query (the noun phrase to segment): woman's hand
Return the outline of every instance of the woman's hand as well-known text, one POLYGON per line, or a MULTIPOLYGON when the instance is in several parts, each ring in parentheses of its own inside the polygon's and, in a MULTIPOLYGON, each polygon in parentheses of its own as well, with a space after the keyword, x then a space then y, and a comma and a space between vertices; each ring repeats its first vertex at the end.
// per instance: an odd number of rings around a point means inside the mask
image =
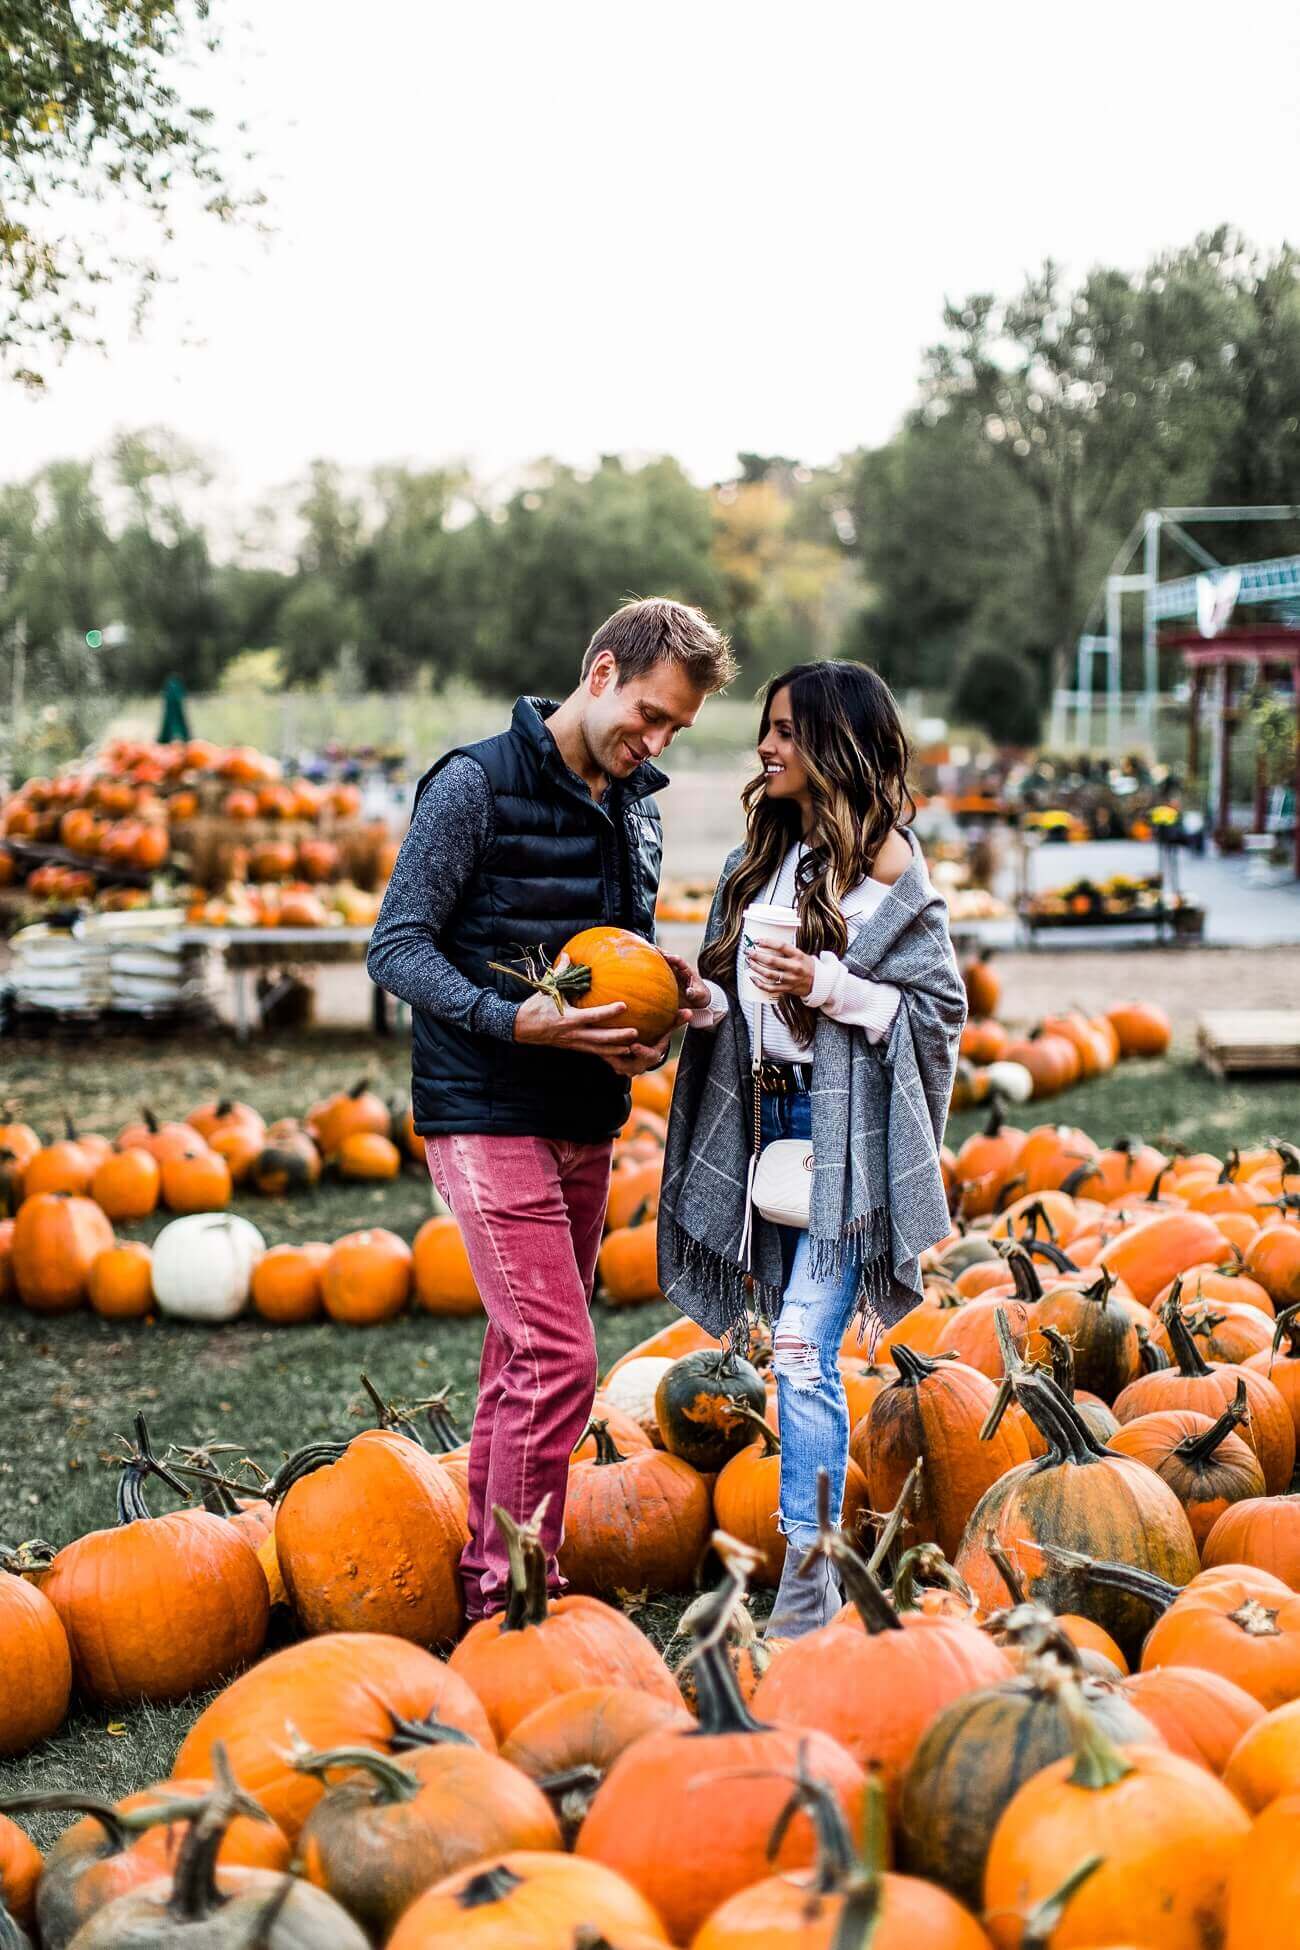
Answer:
POLYGON ((684 959, 666 952, 664 956, 676 979, 682 1008, 689 1012, 708 1006, 711 1000, 709 988, 697 972, 684 959))
POLYGON ((816 960, 792 944, 757 944, 746 951, 746 961, 754 987, 765 995, 807 997, 813 988, 816 960))

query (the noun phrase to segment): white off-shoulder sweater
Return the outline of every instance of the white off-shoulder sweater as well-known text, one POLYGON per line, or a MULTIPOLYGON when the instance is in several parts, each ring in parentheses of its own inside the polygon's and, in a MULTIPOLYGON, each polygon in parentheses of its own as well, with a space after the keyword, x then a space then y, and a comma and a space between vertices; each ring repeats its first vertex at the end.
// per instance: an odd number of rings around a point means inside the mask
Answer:
MULTIPOLYGON (((882 1041, 891 1027, 901 999, 897 986, 854 975, 834 952, 821 951, 806 1004, 846 1026, 861 1027, 871 1042, 882 1041)), ((812 1045, 797 1041, 772 1005, 763 1004, 762 1045, 764 1056, 780 1062, 807 1063, 812 1055, 812 1045)), ((847 893, 841 904, 850 938, 890 891, 884 883, 867 877, 847 893)), ((796 870, 804 849, 801 841, 790 848, 765 896, 767 905, 796 906, 796 870)), ((692 1014, 691 1028, 714 1029, 729 1013, 728 997, 719 985, 709 981, 710 1002, 692 1014)), ((744 948, 738 950, 737 967, 738 978, 744 948)), ((745 1006, 747 1018, 752 1018, 754 1004, 745 1006)))

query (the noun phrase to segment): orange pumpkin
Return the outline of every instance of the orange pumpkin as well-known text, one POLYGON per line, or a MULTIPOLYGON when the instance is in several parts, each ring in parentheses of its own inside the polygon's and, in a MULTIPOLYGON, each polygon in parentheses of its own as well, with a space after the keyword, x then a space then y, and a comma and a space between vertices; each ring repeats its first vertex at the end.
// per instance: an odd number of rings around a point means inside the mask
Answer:
POLYGON ((390 1139, 377 1133, 357 1131, 345 1136, 334 1157, 335 1167, 343 1178, 361 1181, 383 1181, 395 1179, 401 1171, 401 1154, 390 1139))
POLYGON ((598 1261, 598 1278, 608 1303, 616 1306, 663 1300, 658 1278, 657 1231, 655 1225, 644 1223, 611 1232, 601 1246, 598 1261))
POLYGON ((92 1310, 105 1319, 138 1319, 146 1317, 154 1307, 151 1277, 152 1259, 150 1248, 141 1242, 123 1242, 100 1253, 91 1266, 88 1285, 88 1296, 92 1310))
POLYGON ((73 1311, 87 1298, 91 1268, 98 1255, 115 1244, 112 1226, 105 1214, 91 1199, 58 1193, 40 1193, 25 1199, 16 1217, 12 1249, 12 1269, 20 1301, 33 1312, 54 1314, 73 1311))
POLYGON ((322 1297, 325 1311, 333 1320, 362 1326, 392 1318, 405 1307, 410 1292, 413 1273, 412 1249, 399 1237, 383 1227, 352 1232, 335 1241, 322 1270, 322 1297))
POLYGON ((1159 1005, 1148 1002, 1134 1001, 1112 1007, 1105 1013, 1117 1035, 1121 1057, 1153 1057, 1165 1054, 1170 1046, 1173 1029, 1167 1012, 1159 1005))
POLYGON ((582 930, 565 943, 555 965, 540 976, 509 971, 561 1004, 592 1009, 622 1002, 626 1011, 615 1026, 635 1029, 640 1043, 650 1046, 660 1041, 678 1021, 681 1005, 676 978, 661 952, 643 937, 623 928, 601 926, 582 930))
POLYGON ((123 1151, 112 1152, 98 1164, 91 1178, 90 1195, 113 1222, 128 1222, 147 1217, 156 1209, 161 1189, 161 1172, 157 1159, 142 1147, 131 1147, 123 1151))
POLYGON ((229 1204, 233 1190, 230 1169, 224 1158, 195 1138, 193 1145, 185 1149, 170 1149, 164 1154, 161 1164, 162 1200, 173 1213, 184 1214, 221 1210, 229 1204))
POLYGON ((252 1272, 250 1290, 254 1310, 264 1319, 281 1324, 295 1324, 315 1319, 323 1309, 322 1286, 323 1270, 332 1249, 328 1243, 312 1241, 300 1244, 282 1244, 272 1247, 261 1256, 252 1272))
POLYGON ((1246 1249, 1245 1264, 1247 1273, 1264 1286, 1278 1309, 1300 1303, 1300 1226, 1285 1224, 1266 1224, 1246 1249))
POLYGON ((332 1158, 340 1149, 345 1138, 359 1132, 369 1132, 388 1138, 391 1134, 391 1113, 380 1097, 372 1090, 368 1079, 362 1078, 348 1091, 338 1092, 312 1106, 305 1120, 306 1128, 326 1158, 332 1158))
POLYGON ((461 1232, 455 1219, 449 1215, 436 1215, 423 1223, 412 1244, 414 1296, 418 1305, 429 1313, 444 1316, 470 1316, 482 1312, 482 1303, 461 1232))

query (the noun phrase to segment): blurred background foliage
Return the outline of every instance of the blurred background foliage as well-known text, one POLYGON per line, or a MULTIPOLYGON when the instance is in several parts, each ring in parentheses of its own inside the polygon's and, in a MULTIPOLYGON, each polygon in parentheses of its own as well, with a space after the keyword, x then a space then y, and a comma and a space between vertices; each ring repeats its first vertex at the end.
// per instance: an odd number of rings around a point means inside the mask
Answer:
MULTIPOLYGON (((562 694, 593 628, 626 597, 662 593, 700 604, 732 637, 744 667, 738 696, 787 663, 810 655, 865 655, 894 684, 950 699, 958 720, 1028 744, 1110 557, 1144 505, 1204 501, 1300 502, 1300 260, 1289 248, 1266 254, 1225 228, 1130 273, 1100 266, 1072 286, 1048 263, 1010 299, 981 293, 949 306, 920 374, 915 404, 892 439, 819 465, 793 456, 742 453, 732 479, 696 485, 673 458, 604 456, 589 470, 542 458, 505 483, 477 481, 459 467, 345 469, 327 458, 258 506, 217 518, 216 463, 162 428, 122 432, 108 453, 62 461, 0 489, 0 651, 24 630, 28 700, 151 693, 173 672, 190 688, 439 694, 449 686, 562 694), (97 655, 86 652, 85 630, 120 625, 97 655)), ((1231 538, 1238 556, 1296 549, 1300 534, 1278 527, 1231 538)))

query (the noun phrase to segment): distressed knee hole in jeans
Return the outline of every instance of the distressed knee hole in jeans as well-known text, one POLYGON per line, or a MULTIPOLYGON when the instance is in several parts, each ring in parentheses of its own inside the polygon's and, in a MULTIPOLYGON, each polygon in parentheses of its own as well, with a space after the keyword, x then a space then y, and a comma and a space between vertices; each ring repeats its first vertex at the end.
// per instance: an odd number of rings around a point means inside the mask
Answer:
POLYGON ((822 1378, 821 1351, 800 1332, 796 1323, 783 1324, 779 1324, 773 1338, 773 1368, 778 1377, 785 1380, 797 1391, 814 1391, 822 1378))

